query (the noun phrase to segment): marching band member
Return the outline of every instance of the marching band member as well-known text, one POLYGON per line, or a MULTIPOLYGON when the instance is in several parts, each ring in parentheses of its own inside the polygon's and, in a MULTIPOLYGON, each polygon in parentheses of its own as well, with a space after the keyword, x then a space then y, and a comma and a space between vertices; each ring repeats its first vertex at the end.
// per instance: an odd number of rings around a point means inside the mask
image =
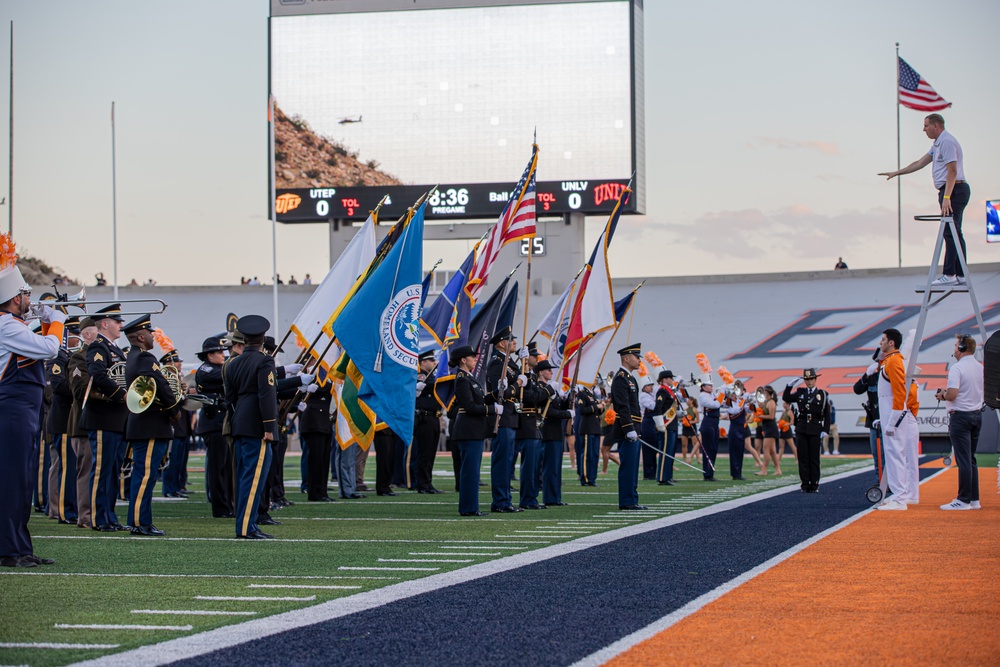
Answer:
POLYGON ((127 524, 132 535, 163 536, 165 532, 152 525, 152 499, 157 473, 173 437, 172 419, 174 415, 174 408, 182 397, 175 395, 160 369, 160 365, 151 351, 154 344, 150 315, 146 314, 123 326, 123 331, 132 345, 125 367, 125 380, 130 390, 137 378, 142 377, 153 380, 155 391, 153 403, 139 413, 130 411, 127 417, 125 436, 132 453, 134 465, 129 496, 129 511, 127 524))
POLYGON ((47 384, 51 392, 51 404, 48 414, 46 430, 51 439, 49 444, 53 453, 52 466, 56 473, 54 483, 50 483, 50 509, 55 509, 55 516, 61 524, 75 523, 77 519, 76 498, 76 457, 70 442, 69 426, 73 403, 73 396, 68 377, 69 347, 77 347, 80 341, 78 328, 79 318, 75 316, 67 319, 65 326, 67 337, 67 345, 60 347, 57 357, 47 365, 47 384))
POLYGON ((124 375, 117 372, 122 366, 117 367, 115 378, 109 376, 109 369, 126 361, 125 353, 115 344, 120 335, 123 322, 120 304, 112 304, 89 316, 97 323, 98 335, 87 348, 86 356, 90 387, 81 407, 81 427, 87 429, 93 457, 93 465, 90 477, 90 488, 92 512, 92 529, 104 532, 125 531, 125 527, 120 524, 114 509, 118 494, 118 479, 126 448, 124 436, 128 410, 125 403, 124 375))
MULTIPOLYGON (((727 435, 727 440, 730 458, 730 472, 733 480, 746 481, 742 474, 742 470, 745 447, 746 415, 747 405, 743 396, 738 397, 731 393, 725 399, 725 410, 729 418, 730 426, 727 435)), ((736 379, 734 386, 734 393, 737 388, 742 392, 743 388, 743 383, 736 379)))
POLYGON ((645 506, 639 505, 639 498, 637 489, 640 461, 640 446, 638 429, 641 423, 638 385, 632 373, 639 368, 641 361, 641 344, 633 344, 621 349, 617 352, 621 360, 621 367, 616 373, 611 384, 611 398, 615 414, 615 420, 608 440, 617 441, 621 461, 618 475, 619 487, 619 510, 646 510, 645 506))
POLYGON ((17 267, 13 244, 8 237, 0 236, 0 487, 0 565, 7 567, 34 567, 55 562, 34 555, 28 526, 31 510, 32 467, 37 458, 38 434, 45 379, 43 360, 55 358, 62 343, 65 314, 46 306, 34 308, 42 323, 41 335, 31 332, 23 319, 29 309, 30 290, 17 267))
POLYGON ((798 466, 802 493, 818 493, 820 476, 820 435, 826 429, 829 416, 829 406, 827 394, 824 390, 816 388, 817 374, 815 368, 808 368, 803 371, 802 379, 806 386, 792 391, 798 381, 789 382, 783 393, 783 401, 797 404, 798 414, 796 432, 798 454, 798 466))
POLYGON ((778 455, 778 460, 782 460, 786 444, 790 449, 796 462, 798 458, 798 454, 794 439, 795 414, 789 402, 783 400, 783 412, 778 424, 779 428, 778 455))
MULTIPOLYGON (((168 452, 168 461, 167 466, 162 475, 162 492, 164 497, 181 498, 186 498, 188 493, 184 490, 188 455, 188 444, 191 433, 191 412, 179 406, 172 421, 172 437, 168 452)), ((182 368, 183 362, 176 350, 170 350, 159 359, 160 366, 170 366, 179 374, 183 373, 182 368)), ((187 387, 188 393, 192 393, 193 388, 187 387)))
POLYGON ((919 438, 916 416, 919 410, 916 387, 907 387, 903 355, 898 351, 902 343, 902 335, 898 330, 891 328, 884 331, 879 344, 885 356, 881 368, 878 388, 880 421, 883 437, 883 450, 885 458, 885 470, 889 487, 894 495, 878 507, 879 510, 906 510, 908 504, 918 504, 919 500, 917 443, 919 438))
POLYGON ((660 418, 656 425, 657 429, 660 433, 658 440, 659 446, 667 456, 662 453, 658 455, 657 480, 660 485, 674 485, 673 476, 674 457, 676 452, 678 429, 679 398, 673 388, 674 374, 669 370, 660 371, 658 376, 659 388, 656 394, 656 399, 660 418), (666 415, 672 408, 676 411, 673 419, 666 423, 666 415))
MULTIPOLYGON (((640 427, 640 433, 642 440, 656 446, 661 449, 657 424, 662 418, 662 412, 658 413, 655 392, 656 383, 651 375, 641 376, 639 400, 642 416, 640 427)), ((651 447, 642 446, 640 452, 642 475, 643 480, 656 480, 656 460, 657 454, 651 447)))
POLYGON ((86 317, 80 322, 79 329, 82 345, 70 356, 67 367, 70 388, 73 394, 73 403, 68 427, 71 437, 77 466, 76 475, 77 527, 90 528, 92 524, 91 485, 90 479, 93 467, 93 458, 88 431, 80 424, 83 401, 86 397, 90 381, 87 371, 86 349, 98 336, 96 322, 90 317, 86 317))
POLYGON ((542 484, 543 502, 545 506, 564 506, 569 504, 561 501, 561 486, 565 425, 566 418, 572 420, 575 415, 568 398, 567 394, 553 377, 553 369, 559 369, 546 359, 538 363, 535 369, 541 381, 538 387, 547 395, 542 408, 541 444, 542 448, 542 484))
POLYGON ((769 460, 773 462, 775 470, 773 475, 781 476, 781 461, 777 451, 777 442, 780 435, 776 417, 776 391, 769 385, 763 388, 766 398, 763 405, 759 406, 761 411, 759 415, 760 423, 760 429, 763 435, 763 454, 761 470, 766 476, 768 470, 769 460))
POLYGON ((230 341, 224 336, 213 336, 203 340, 202 349, 196 356, 203 362, 196 372, 195 380, 198 392, 215 400, 215 404, 206 404, 200 410, 196 433, 203 438, 206 448, 206 492, 211 505, 213 518, 231 518, 235 517, 233 502, 233 473, 232 456, 228 442, 222 432, 226 409, 222 373, 226 350, 230 347, 230 341))
POLYGON ((703 470, 703 477, 705 481, 716 481, 714 474, 714 464, 717 456, 719 437, 719 424, 721 403, 713 393, 713 386, 712 377, 708 375, 701 385, 699 400, 703 415, 700 432, 702 446, 703 470))
MULTIPOLYGON (((487 394, 472 375, 478 356, 473 348, 467 345, 453 350, 450 355, 449 365, 457 368, 455 386, 455 403, 457 407, 457 414, 450 427, 461 455, 461 467, 459 481, 459 512, 461 516, 485 516, 484 512, 479 512, 479 482, 484 438, 493 430, 492 418, 505 412, 505 405, 493 402, 493 397, 487 394)), ((507 475, 507 468, 502 471, 507 475)))

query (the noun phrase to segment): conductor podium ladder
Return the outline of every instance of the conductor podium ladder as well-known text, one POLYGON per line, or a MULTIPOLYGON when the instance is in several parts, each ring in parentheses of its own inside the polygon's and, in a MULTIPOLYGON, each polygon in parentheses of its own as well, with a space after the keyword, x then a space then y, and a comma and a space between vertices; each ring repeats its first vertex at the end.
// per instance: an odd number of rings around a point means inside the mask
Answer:
POLYGON ((967 264, 953 216, 913 216, 916 221, 940 221, 934 252, 929 268, 926 286, 916 288, 916 292, 923 294, 922 301, 913 343, 907 364, 906 379, 906 386, 909 386, 911 380, 918 378, 947 378, 948 375, 916 374, 917 359, 922 341, 929 310, 940 303, 946 298, 956 293, 968 293, 981 337, 979 342, 980 350, 985 343, 987 336, 981 310, 974 290, 973 279, 967 264), (937 285, 933 284, 938 273, 946 233, 950 233, 953 240, 957 256, 964 273, 965 284, 937 285))

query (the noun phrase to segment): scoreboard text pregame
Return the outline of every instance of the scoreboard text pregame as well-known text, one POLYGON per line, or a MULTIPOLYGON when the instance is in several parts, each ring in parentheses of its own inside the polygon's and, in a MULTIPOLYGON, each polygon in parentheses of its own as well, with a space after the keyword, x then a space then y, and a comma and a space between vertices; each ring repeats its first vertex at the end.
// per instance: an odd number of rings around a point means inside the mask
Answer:
POLYGON ((645 197, 642 0, 271 0, 269 91, 274 102, 273 151, 274 210, 279 223, 363 220, 384 196, 383 215, 397 216, 438 183, 425 211, 429 219, 494 219, 501 213, 531 153, 532 135, 540 146, 536 202, 538 215, 608 214, 631 177, 633 193, 622 212, 644 213, 645 197))

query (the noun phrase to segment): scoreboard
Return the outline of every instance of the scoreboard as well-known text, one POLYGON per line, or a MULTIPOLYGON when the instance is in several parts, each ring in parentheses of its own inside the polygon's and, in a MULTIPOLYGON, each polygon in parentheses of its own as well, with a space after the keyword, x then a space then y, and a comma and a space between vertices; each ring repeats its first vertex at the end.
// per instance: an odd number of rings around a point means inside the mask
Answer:
POLYGON ((271 0, 270 37, 270 90, 277 110, 274 155, 275 210, 279 222, 296 223, 363 219, 385 195, 384 215, 399 215, 422 194, 439 184, 428 203, 427 218, 497 218, 530 156, 533 139, 540 145, 536 202, 539 214, 610 213, 620 191, 631 179, 633 192, 624 213, 643 213, 645 205, 642 33, 642 0, 271 0))

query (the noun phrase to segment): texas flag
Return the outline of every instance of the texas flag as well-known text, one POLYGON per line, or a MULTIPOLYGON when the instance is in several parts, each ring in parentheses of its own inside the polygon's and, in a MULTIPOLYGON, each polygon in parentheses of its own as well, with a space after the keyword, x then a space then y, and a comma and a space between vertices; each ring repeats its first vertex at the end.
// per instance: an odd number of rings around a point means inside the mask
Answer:
POLYGON ((986 200, 986 222, 987 240, 989 243, 1000 242, 1000 200, 986 200))

